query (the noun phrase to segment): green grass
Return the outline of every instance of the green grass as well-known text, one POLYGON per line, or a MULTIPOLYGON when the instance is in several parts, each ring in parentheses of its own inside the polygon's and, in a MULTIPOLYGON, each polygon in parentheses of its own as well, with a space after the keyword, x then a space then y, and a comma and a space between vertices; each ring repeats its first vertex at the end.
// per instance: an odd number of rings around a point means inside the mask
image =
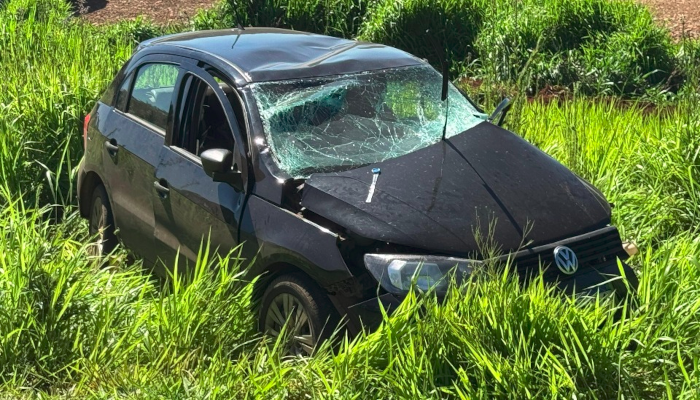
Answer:
POLYGON ((363 21, 367 8, 376 0, 252 0, 248 1, 222 0, 212 9, 200 11, 193 19, 192 24, 195 29, 210 29, 236 27, 239 23, 243 26, 279 27, 342 37, 355 37, 363 21))
POLYGON ((427 59, 440 70, 440 60, 446 57, 450 62, 452 75, 455 76, 464 71, 466 65, 474 61, 477 57, 474 46, 477 36, 480 32, 485 15, 485 0, 411 0, 397 1, 387 0, 377 2, 368 12, 360 31, 360 39, 372 42, 382 43, 403 49, 419 57, 427 59), (445 48, 450 49, 449 53, 445 54, 445 48))
POLYGON ((107 29, 99 29, 70 18, 68 3, 61 1, 13 0, 4 4, 0 10, 0 77, 0 108, 2 115, 0 119, 0 168, 6 185, 16 191, 38 193, 42 202, 70 203, 75 195, 71 190, 74 186, 70 177, 82 152, 82 139, 80 131, 84 117, 124 61, 130 56, 134 41, 131 28, 137 28, 136 23, 107 29))
POLYGON ((506 82, 517 81, 534 91, 549 85, 574 86, 580 92, 599 94, 616 94, 639 95, 652 85, 674 89, 679 82, 681 69, 677 66, 668 32, 654 24, 650 11, 633 1, 583 0, 566 1, 554 0, 530 0, 521 2, 504 1, 488 10, 489 17, 476 40, 480 66, 490 79, 506 82))
MULTIPOLYGON (((239 278, 244 265, 211 258, 204 249, 196 269, 188 276, 173 276, 166 285, 144 273, 138 260, 130 264, 121 250, 104 263, 86 256, 87 227, 76 215, 73 176, 82 151, 81 121, 137 41, 164 31, 141 20, 98 29, 68 17, 67 5, 60 0, 9 0, 0 7, 0 279, 0 398, 331 398, 335 399, 400 398, 688 398, 700 398, 700 236, 698 231, 700 191, 700 112, 696 80, 689 83, 676 96, 658 94, 659 105, 575 94, 569 101, 544 103, 518 97, 507 125, 596 185, 615 203, 614 218, 624 237, 638 242, 642 252, 630 261, 642 280, 636 307, 621 306, 630 317, 617 324, 610 319, 617 307, 608 301, 575 303, 538 282, 523 290, 504 275, 483 272, 454 292, 442 303, 431 297, 410 297, 376 332, 342 344, 336 354, 325 348, 310 359, 287 359, 280 357, 280 345, 257 337, 250 307, 251 284, 239 278), (65 208, 63 213, 55 213, 55 203, 65 208)), ((700 46, 695 41, 672 45, 675 62, 687 71, 700 68, 700 46)), ((637 31, 610 40, 609 49, 632 48, 654 32, 637 31)), ((488 109, 498 98, 495 92, 482 97, 488 109)), ((565 42, 545 45, 576 48, 587 44, 565 42)), ((568 21, 575 18, 564 12, 555 18, 568 21)), ((641 62, 632 55, 624 59, 633 64, 641 62)), ((589 26, 588 16, 575 26, 589 26)))
POLYGON ((688 59, 697 59, 697 41, 684 44, 673 43, 666 29, 655 24, 649 9, 633 0, 324 0, 307 1, 287 0, 258 0, 250 2, 224 0, 215 7, 196 15, 192 22, 193 28, 218 28, 242 25, 282 27, 388 44, 425 58, 438 68, 443 54, 447 54, 452 78, 464 76, 487 85, 516 87, 533 94, 542 89, 554 86, 589 95, 623 95, 629 97, 648 97, 656 101, 673 96, 686 87, 696 91, 700 72, 688 59))

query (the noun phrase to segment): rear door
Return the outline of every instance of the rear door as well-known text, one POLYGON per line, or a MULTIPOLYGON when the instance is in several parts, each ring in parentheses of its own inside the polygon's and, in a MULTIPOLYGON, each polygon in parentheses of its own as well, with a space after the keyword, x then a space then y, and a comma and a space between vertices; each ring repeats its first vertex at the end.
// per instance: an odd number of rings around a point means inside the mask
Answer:
POLYGON ((152 201, 153 183, 160 150, 163 145, 166 134, 172 123, 175 88, 181 76, 181 69, 175 59, 164 56, 149 56, 142 59, 129 71, 119 90, 114 109, 105 125, 103 151, 104 176, 112 199, 114 216, 119 235, 126 247, 150 261, 154 261, 153 250, 154 246, 153 231, 155 224, 152 201))
MULTIPOLYGON (((211 251, 224 256, 238 244, 238 230, 240 217, 244 204, 245 194, 226 183, 215 182, 204 172, 199 155, 204 151, 213 148, 224 148, 237 154, 235 137, 240 137, 241 131, 230 103, 224 91, 234 90, 231 86, 216 80, 207 72, 193 65, 184 74, 172 133, 160 151, 160 160, 156 170, 156 183, 158 187, 153 198, 156 222, 154 235, 159 258, 169 267, 173 265, 175 256, 179 253, 179 266, 183 267, 196 261, 201 245, 210 240, 211 251)), ((239 167, 243 161, 239 159, 235 162, 239 167)))

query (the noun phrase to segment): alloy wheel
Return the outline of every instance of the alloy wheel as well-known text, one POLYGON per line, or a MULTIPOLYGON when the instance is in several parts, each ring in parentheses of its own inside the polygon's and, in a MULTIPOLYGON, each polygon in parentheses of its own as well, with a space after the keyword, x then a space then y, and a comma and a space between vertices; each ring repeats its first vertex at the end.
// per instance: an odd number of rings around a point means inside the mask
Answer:
POLYGON ((313 328, 307 312, 299 300, 291 294, 283 293, 275 297, 268 307, 265 320, 265 331, 274 338, 278 338, 282 331, 283 327, 287 324, 287 330, 290 342, 289 354, 300 356, 309 356, 313 353, 315 342, 313 328))

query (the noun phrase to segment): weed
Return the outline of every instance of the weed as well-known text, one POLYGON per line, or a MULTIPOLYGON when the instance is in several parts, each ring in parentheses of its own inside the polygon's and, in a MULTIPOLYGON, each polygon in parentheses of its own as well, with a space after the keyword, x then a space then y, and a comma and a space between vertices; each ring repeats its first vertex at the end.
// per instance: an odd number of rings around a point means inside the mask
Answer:
MULTIPOLYGON (((670 43, 662 30, 648 28, 645 12, 625 2, 536 0, 517 2, 468 3, 477 10, 496 4, 507 10, 479 14, 481 27, 474 42, 450 36, 449 23, 436 30, 450 43, 476 44, 481 69, 483 101, 488 108, 514 86, 535 88, 549 83, 572 84, 569 101, 529 101, 520 94, 506 125, 601 189, 614 206, 613 222, 626 238, 638 242, 642 253, 630 261, 642 278, 635 308, 599 297, 580 302, 563 297, 539 280, 524 289, 507 275, 482 272, 452 290, 444 300, 414 293, 373 333, 342 341, 337 352, 326 346, 310 359, 282 357, 279 344, 255 335, 250 300, 253 284, 242 279, 243 264, 235 256, 215 260, 203 246, 197 265, 188 273, 173 272, 162 285, 143 272, 141 262, 127 264, 123 249, 104 262, 87 257, 87 228, 75 212, 74 174, 82 152, 81 121, 138 41, 179 27, 158 28, 142 20, 97 28, 70 17, 70 8, 61 0, 10 0, 0 4, 0 344, 0 395, 4 397, 108 398, 575 398, 698 398, 700 383, 700 275, 699 204, 700 200, 700 112, 697 107, 700 54, 698 42, 670 43), (659 104, 585 96, 581 93, 641 93, 656 84, 659 104), (668 90, 675 70, 689 82, 675 94, 668 90), (56 204, 67 207, 59 224, 49 218, 56 204), (629 317, 616 322, 610 317, 620 311, 629 317), (533 7, 550 11, 539 17, 533 7)), ((307 18, 334 4, 310 2, 283 11, 279 26, 308 27, 339 35, 354 35, 362 10, 313 21, 307 18)), ((387 15, 373 16, 376 33, 390 35, 381 21, 400 21, 409 33, 422 22, 414 17, 390 15, 390 10, 421 11, 433 19, 441 16, 441 9, 428 12, 413 0, 400 5, 376 4, 387 15)), ((220 7, 193 22, 213 26, 221 22, 220 7)), ((459 60, 466 47, 451 47, 453 60, 459 60)), ((436 8, 466 3, 435 0, 436 8)), ((266 12, 277 13, 283 3, 271 3, 266 12)), ((400 41, 404 45, 427 46, 427 42, 400 41)), ((245 11, 246 18, 267 18, 263 11, 251 16, 245 11)), ((225 7, 248 5, 230 2, 225 7)))

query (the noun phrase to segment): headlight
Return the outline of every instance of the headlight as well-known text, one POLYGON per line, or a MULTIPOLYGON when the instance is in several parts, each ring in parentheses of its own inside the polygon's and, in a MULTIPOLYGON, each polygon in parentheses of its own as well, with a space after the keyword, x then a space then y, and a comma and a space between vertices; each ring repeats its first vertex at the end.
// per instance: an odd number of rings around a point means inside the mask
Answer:
POLYGON ((458 279, 471 273, 474 266, 480 264, 480 261, 461 259, 449 257, 410 255, 366 254, 364 260, 366 267, 384 289, 393 294, 405 294, 413 286, 424 291, 433 289, 437 292, 445 292, 452 271, 458 279))

